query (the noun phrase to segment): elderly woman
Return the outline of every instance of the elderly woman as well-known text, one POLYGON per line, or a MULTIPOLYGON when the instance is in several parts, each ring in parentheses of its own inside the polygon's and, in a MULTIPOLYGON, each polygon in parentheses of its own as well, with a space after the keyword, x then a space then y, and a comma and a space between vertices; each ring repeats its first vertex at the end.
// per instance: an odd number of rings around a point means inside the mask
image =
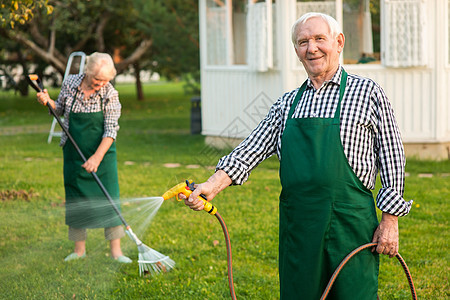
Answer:
POLYGON ((37 94, 38 101, 44 105, 50 104, 57 114, 64 117, 64 124, 83 153, 88 159, 84 162, 70 141, 67 141, 67 136, 63 133, 60 144, 63 148, 64 160, 64 181, 66 200, 66 223, 69 227, 69 239, 75 242, 74 252, 66 257, 65 262, 86 257, 86 248, 87 228, 105 228, 105 238, 110 241, 111 253, 112 258, 122 263, 130 263, 131 259, 123 255, 120 245, 120 240, 125 234, 120 220, 98 185, 89 173, 96 172, 101 181, 120 210, 119 192, 115 141, 119 127, 118 122, 121 112, 121 106, 117 91, 110 82, 116 75, 116 70, 111 56, 105 53, 94 53, 88 57, 84 74, 68 76, 63 84, 57 101, 51 100, 47 90, 37 94))

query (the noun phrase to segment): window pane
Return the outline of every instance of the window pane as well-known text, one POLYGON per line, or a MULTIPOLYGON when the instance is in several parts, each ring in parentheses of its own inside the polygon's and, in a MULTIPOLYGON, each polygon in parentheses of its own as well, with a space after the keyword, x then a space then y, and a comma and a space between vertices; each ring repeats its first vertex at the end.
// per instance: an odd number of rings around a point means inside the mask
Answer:
POLYGON ((318 0, 309 1, 305 0, 297 0, 297 8, 296 6, 297 17, 296 19, 300 18, 302 15, 308 12, 318 12, 327 14, 335 18, 336 18, 336 5, 335 0, 332 1, 318 0))
POLYGON ((343 0, 343 31, 346 39, 344 51, 343 55, 345 64, 364 63, 380 63, 380 0, 343 0))
POLYGON ((248 0, 233 0, 233 12, 232 16, 233 38, 233 64, 246 64, 247 34, 246 18, 247 16, 247 8, 248 0))
POLYGON ((207 53, 207 65, 226 65, 226 57, 227 53, 226 40, 227 33, 226 28, 226 15, 227 11, 226 7, 223 2, 220 2, 212 0, 207 0, 206 5, 206 25, 207 53))
POLYGON ((259 0, 257 1, 253 0, 249 2, 247 10, 247 18, 246 22, 247 28, 247 64, 250 70, 261 72, 265 72, 275 67, 277 62, 276 59, 277 56, 276 51, 277 46, 276 41, 276 5, 274 1, 259 0))
POLYGON ((206 22, 207 56, 207 65, 223 65, 246 64, 246 49, 247 33, 246 24, 247 6, 248 0, 224 0, 220 1, 214 0, 207 0, 206 5, 206 22))

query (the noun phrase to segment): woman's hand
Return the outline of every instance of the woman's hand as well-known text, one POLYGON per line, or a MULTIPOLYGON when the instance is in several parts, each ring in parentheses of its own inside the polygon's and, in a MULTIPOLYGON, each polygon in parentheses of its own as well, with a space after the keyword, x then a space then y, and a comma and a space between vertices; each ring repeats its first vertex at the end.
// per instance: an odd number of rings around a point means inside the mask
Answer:
POLYGON ((82 166, 88 173, 95 172, 97 172, 99 166, 102 160, 98 155, 95 154, 91 156, 82 166))
POLYGON ((47 89, 44 89, 43 92, 41 92, 37 93, 37 99, 39 103, 45 106, 46 106, 48 101, 51 100, 49 95, 47 89))
POLYGON ((52 108, 55 108, 55 105, 53 99, 52 101, 48 93, 47 89, 45 89, 41 92, 37 93, 37 99, 39 103, 45 106, 49 105, 48 104, 52 106, 52 108))
POLYGON ((97 172, 99 166, 108 150, 111 146, 114 141, 114 139, 110 137, 104 137, 101 142, 96 151, 82 166, 88 173, 95 172, 97 172))

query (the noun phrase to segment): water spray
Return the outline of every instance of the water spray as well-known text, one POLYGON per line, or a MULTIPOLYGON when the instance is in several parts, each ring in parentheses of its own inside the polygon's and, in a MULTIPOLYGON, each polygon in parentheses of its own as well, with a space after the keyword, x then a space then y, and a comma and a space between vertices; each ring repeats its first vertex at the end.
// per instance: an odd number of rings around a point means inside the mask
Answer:
MULTIPOLYGON (((161 272, 165 272, 170 270, 174 267, 175 263, 170 257, 162 254, 146 245, 138 238, 124 218, 112 199, 108 192, 100 180, 96 172, 91 172, 91 174, 98 185, 125 227, 125 231, 130 238, 137 246, 139 254, 138 256, 139 274, 142 275, 146 273, 157 274, 161 272)), ((84 162, 88 161, 79 147, 50 104, 47 102, 47 106, 50 112, 55 118, 70 141, 84 162)), ((34 74, 30 74, 26 78, 31 87, 38 92, 43 92, 44 88, 42 82, 38 76, 34 74)))

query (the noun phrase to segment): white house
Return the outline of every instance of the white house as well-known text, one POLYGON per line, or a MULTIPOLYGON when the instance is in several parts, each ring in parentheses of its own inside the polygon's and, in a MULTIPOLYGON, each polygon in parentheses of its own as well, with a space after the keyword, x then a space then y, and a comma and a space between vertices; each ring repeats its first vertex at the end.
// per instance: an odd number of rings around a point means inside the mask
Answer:
POLYGON ((423 158, 450 159, 450 101, 448 96, 450 89, 450 0, 343 0, 321 1, 285 0, 199 0, 201 56, 201 70, 202 134, 207 136, 208 143, 219 146, 224 143, 232 147, 248 134, 266 114, 270 106, 280 95, 297 87, 306 79, 307 75, 295 54, 291 40, 291 25, 304 13, 310 11, 324 12, 334 16, 343 27, 346 41, 341 63, 348 72, 372 78, 383 87, 393 106, 402 134, 407 155, 423 158))

